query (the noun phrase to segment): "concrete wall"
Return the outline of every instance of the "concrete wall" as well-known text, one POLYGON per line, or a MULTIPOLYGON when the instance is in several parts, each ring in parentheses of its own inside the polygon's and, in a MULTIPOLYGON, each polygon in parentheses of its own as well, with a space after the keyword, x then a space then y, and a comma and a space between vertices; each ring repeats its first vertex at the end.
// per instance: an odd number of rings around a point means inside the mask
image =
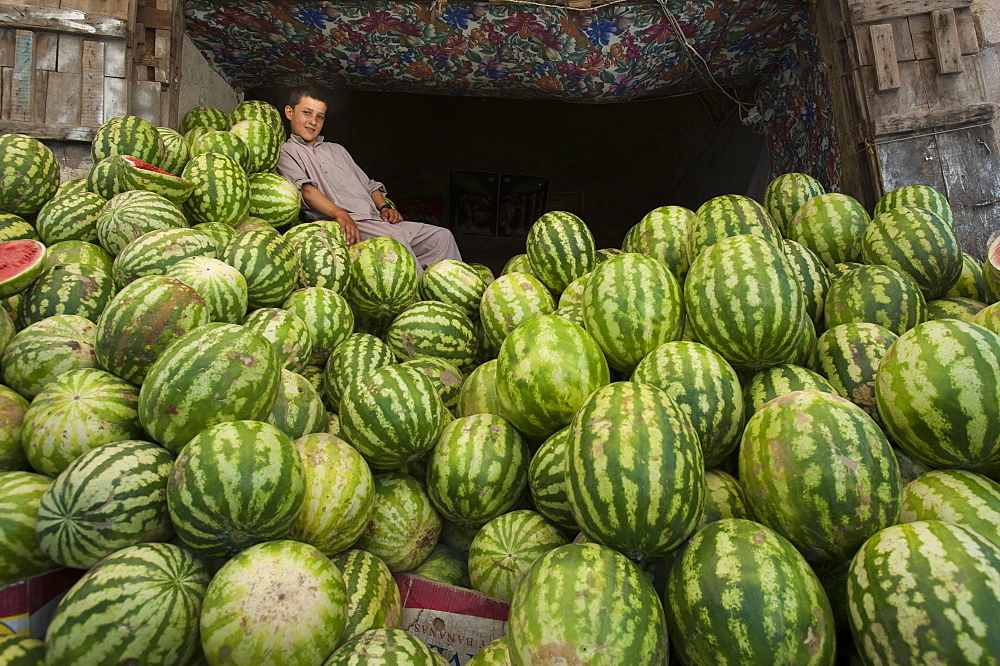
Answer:
POLYGON ((182 71, 179 95, 179 113, 178 118, 182 118, 185 112, 196 106, 209 106, 218 108, 228 113, 242 100, 243 96, 241 92, 235 90, 218 74, 195 46, 189 36, 185 36, 181 64, 182 71))

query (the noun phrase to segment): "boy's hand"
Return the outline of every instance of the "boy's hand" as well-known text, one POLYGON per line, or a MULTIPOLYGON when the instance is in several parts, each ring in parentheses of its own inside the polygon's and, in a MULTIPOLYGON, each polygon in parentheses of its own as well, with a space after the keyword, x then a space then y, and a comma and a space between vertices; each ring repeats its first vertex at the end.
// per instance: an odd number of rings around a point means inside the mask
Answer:
POLYGON ((393 208, 384 208, 380 214, 382 220, 394 225, 395 224, 404 220, 399 211, 393 208))
POLYGON ((341 228, 347 245, 350 246, 360 242, 360 232, 353 218, 345 211, 340 211, 334 218, 341 228))

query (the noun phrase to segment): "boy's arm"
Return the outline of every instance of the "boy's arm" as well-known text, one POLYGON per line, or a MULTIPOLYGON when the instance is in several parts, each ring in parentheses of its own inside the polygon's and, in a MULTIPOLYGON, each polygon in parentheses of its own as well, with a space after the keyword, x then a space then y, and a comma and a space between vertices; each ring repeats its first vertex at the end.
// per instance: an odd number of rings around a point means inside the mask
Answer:
POLYGON ((348 212, 338 206, 313 185, 308 183, 303 185, 300 190, 303 199, 310 208, 336 221, 340 226, 347 244, 352 245, 360 241, 360 233, 355 222, 348 212))
POLYGON ((382 208, 387 205, 382 189, 376 189, 370 193, 372 199, 379 211, 381 219, 389 223, 394 224, 403 220, 402 215, 394 208, 390 207, 382 208))

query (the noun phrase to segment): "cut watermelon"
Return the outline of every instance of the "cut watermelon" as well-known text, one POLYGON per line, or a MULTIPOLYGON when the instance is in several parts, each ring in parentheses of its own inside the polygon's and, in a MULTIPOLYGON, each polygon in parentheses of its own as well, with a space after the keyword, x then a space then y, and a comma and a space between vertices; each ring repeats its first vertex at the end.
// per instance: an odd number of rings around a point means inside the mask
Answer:
POLYGON ((28 287, 38 276, 43 269, 46 250, 46 246, 37 240, 22 239, 0 242, 0 299, 19 293, 28 287))
POLYGON ((129 164, 117 172, 117 182, 120 189, 125 190, 141 190, 150 191, 161 195, 175 204, 180 205, 190 197, 195 187, 195 183, 161 169, 153 165, 131 156, 126 155, 122 158, 129 164))

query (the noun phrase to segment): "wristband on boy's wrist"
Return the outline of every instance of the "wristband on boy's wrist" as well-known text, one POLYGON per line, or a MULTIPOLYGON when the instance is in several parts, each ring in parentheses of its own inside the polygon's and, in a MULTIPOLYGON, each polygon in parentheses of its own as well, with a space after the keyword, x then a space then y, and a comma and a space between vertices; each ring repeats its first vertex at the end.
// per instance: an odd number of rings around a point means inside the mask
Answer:
POLYGON ((378 211, 381 212, 383 209, 392 207, 391 204, 386 203, 381 206, 378 207, 378 211))

